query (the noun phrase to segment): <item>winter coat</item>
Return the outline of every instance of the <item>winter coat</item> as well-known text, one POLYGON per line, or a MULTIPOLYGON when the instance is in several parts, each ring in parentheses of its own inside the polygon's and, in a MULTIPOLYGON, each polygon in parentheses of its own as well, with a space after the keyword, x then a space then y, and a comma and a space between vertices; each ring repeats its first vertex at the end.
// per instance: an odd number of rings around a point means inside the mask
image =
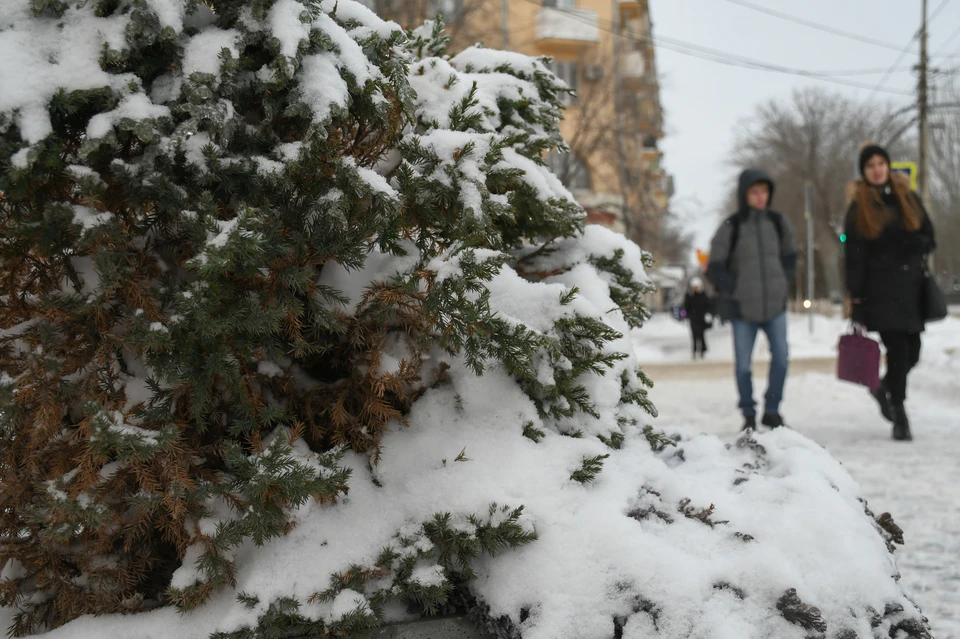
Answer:
MULTIPOLYGON (((913 195, 923 214, 922 228, 912 232, 907 230, 903 222, 901 208, 891 188, 887 186, 881 193, 883 204, 891 214, 890 220, 876 239, 868 239, 861 234, 856 223, 858 209, 855 200, 850 204, 845 225, 846 241, 844 246, 847 290, 854 302, 852 316, 853 321, 863 324, 868 330, 877 332, 896 331, 919 333, 924 329, 922 298, 927 255, 936 248, 934 229, 920 199, 913 195)), ((848 186, 848 195, 855 194, 859 180, 848 186)), ((891 179, 904 179, 894 174, 891 179)))
POLYGON ((773 197, 774 185, 768 174, 751 168, 740 175, 738 190, 739 209, 723 223, 713 238, 707 275, 719 291, 717 306, 718 314, 725 319, 740 319, 761 323, 768 322, 786 310, 789 287, 795 276, 797 251, 793 228, 785 216, 769 209, 764 211, 751 210, 746 201, 747 190, 754 184, 765 182, 770 186, 770 203, 773 197), (735 234, 737 239, 731 255, 730 248, 735 234))
POLYGON ((711 303, 709 298, 705 292, 701 291, 699 292, 688 292, 685 297, 683 307, 686 312, 686 316, 693 326, 698 327, 706 327, 707 324, 706 315, 711 312, 711 303))

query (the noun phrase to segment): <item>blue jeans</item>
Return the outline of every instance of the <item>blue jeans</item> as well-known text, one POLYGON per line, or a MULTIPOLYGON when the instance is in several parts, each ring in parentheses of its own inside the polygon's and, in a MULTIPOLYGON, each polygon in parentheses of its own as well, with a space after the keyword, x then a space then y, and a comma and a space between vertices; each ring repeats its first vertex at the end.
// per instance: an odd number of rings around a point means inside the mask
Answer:
POLYGON ((765 396, 765 414, 779 413, 788 367, 787 318, 784 312, 766 323, 753 322, 742 320, 732 320, 734 340, 736 380, 740 397, 739 407, 745 416, 756 416, 756 403, 753 398, 752 357, 758 331, 764 331, 769 342, 772 358, 769 372, 768 389, 765 396))

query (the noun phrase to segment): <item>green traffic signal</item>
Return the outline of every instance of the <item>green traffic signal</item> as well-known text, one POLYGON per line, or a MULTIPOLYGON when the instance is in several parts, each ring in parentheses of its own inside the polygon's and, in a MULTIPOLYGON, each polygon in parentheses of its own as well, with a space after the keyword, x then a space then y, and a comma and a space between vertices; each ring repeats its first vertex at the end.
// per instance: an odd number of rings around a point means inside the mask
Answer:
POLYGON ((847 239, 847 235, 844 233, 845 234, 840 234, 839 238, 841 242, 841 243, 845 243, 847 239))

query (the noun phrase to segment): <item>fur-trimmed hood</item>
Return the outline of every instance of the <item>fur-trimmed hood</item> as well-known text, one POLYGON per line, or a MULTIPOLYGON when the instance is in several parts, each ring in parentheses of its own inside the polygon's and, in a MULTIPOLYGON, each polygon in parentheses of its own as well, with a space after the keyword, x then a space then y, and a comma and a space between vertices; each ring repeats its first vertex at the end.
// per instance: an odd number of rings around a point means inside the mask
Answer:
MULTIPOLYGON (((853 203, 856 199, 860 185, 864 180, 861 178, 857 178, 850 181, 845 189, 846 198, 848 203, 853 203)), ((890 181, 896 181, 901 185, 907 187, 908 191, 910 188, 910 178, 905 174, 891 170, 890 173, 890 181)))

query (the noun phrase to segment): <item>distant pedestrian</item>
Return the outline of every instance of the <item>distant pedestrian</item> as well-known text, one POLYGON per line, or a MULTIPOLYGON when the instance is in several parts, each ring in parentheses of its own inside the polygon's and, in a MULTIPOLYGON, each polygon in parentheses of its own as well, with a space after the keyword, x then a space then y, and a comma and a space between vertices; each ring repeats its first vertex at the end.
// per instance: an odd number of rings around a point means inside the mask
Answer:
POLYGON ((711 302, 704 289, 703 281, 697 277, 690 279, 689 288, 684 300, 683 307, 686 318, 690 324, 692 334, 693 354, 694 359, 705 357, 707 351, 706 332, 710 325, 709 317, 711 309, 711 302))
POLYGON ((740 175, 738 189, 738 210, 724 221, 713 238, 707 274, 718 290, 717 311, 720 317, 730 320, 733 328, 736 378, 745 428, 756 428, 756 403, 753 397, 752 356, 758 331, 763 331, 768 339, 772 356, 762 424, 774 428, 785 425, 780 410, 788 367, 787 321, 786 312, 789 287, 795 276, 797 252, 793 228, 785 216, 769 208, 774 192, 774 183, 766 172, 749 168, 740 175))
POLYGON ((922 294, 928 256, 936 247, 934 229, 919 197, 912 191, 907 177, 890 171, 890 157, 882 147, 869 143, 860 150, 859 165, 862 179, 854 180, 847 189, 851 202, 845 222, 846 242, 845 246, 846 284, 852 307, 852 319, 870 331, 878 332, 887 350, 887 373, 880 387, 872 392, 884 417, 893 423, 893 439, 904 441, 913 439, 904 405, 907 394, 907 376, 919 361, 922 335, 925 325, 922 294))

